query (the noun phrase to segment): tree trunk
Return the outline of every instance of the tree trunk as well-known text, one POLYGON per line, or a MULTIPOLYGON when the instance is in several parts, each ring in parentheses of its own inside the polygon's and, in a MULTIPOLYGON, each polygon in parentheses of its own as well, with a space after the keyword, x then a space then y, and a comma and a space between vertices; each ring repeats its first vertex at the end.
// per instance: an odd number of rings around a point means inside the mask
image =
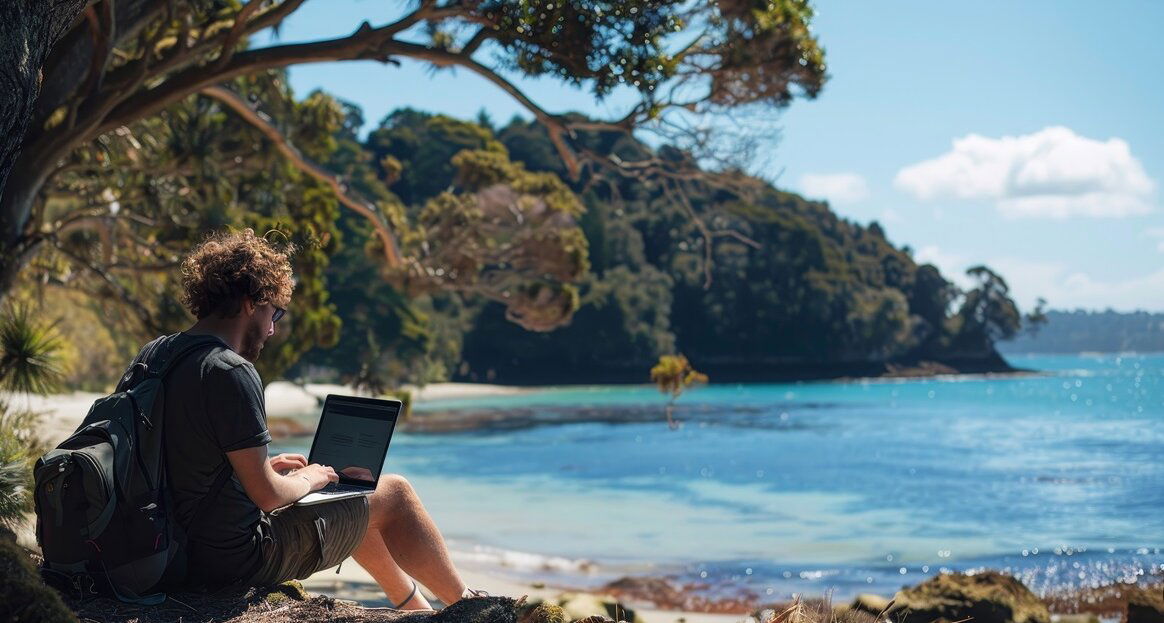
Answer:
POLYGON ((29 194, 35 197, 35 189, 28 188, 28 183, 11 185, 23 188, 19 200, 10 202, 8 179, 21 149, 36 103, 40 88, 41 70, 53 46, 72 24, 86 4, 86 0, 0 0, 0 95, 0 301, 13 284, 21 263, 18 247, 26 226, 30 207, 29 194))

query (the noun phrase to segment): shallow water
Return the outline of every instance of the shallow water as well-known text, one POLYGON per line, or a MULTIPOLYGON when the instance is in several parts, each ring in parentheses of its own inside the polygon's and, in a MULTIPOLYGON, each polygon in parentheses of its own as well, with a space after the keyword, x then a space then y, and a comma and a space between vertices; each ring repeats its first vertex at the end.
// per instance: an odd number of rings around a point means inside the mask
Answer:
POLYGON ((681 581, 701 583, 711 595, 751 592, 762 598, 831 591, 840 600, 862 591, 886 594, 944 569, 997 568, 1010 570, 1038 591, 1127 580, 1164 571, 1164 355, 1010 357, 1014 365, 1046 371, 1042 376, 702 387, 683 395, 676 412, 682 428, 669 430, 663 416, 664 399, 653 388, 616 386, 552 389, 522 395, 427 403, 422 411, 509 410, 582 421, 451 434, 397 434, 386 467, 410 477, 455 548, 511 571, 569 584, 597 584, 624 573, 672 576, 681 581))

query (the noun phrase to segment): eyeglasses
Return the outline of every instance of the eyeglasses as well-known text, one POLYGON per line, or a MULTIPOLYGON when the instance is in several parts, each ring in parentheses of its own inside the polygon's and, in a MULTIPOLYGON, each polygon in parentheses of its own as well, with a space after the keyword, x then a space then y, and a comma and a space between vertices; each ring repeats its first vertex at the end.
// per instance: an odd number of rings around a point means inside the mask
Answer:
POLYGON ((286 314, 286 309, 276 306, 272 318, 272 324, 276 323, 286 314))

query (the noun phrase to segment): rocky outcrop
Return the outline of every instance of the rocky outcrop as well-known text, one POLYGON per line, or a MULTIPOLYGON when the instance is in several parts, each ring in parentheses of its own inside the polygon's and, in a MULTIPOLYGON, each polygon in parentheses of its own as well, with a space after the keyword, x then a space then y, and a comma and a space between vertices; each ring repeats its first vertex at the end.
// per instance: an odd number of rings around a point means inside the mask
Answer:
POLYGON ((992 571, 974 574, 956 573, 938 575, 918 585, 899 592, 888 614, 890 620, 900 623, 951 623, 968 619, 978 623, 1050 623, 1051 618, 1047 606, 1019 581, 1008 575, 992 571))

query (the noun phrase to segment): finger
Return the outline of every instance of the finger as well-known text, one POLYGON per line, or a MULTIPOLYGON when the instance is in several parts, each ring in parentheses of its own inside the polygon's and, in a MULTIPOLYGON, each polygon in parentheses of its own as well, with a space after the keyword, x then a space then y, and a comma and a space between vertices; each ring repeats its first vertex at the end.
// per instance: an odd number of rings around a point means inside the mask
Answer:
POLYGON ((289 462, 296 465, 300 467, 308 465, 307 458, 300 454, 290 454, 285 457, 289 462))

